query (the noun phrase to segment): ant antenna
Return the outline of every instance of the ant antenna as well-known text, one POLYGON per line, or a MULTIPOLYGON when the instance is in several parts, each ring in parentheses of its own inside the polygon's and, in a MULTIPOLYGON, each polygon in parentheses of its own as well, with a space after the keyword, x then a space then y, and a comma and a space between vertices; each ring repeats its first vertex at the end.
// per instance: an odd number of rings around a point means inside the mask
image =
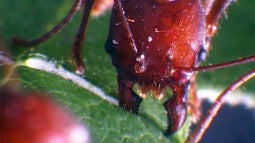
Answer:
POLYGON ((177 67, 177 69, 189 72, 200 71, 210 71, 224 68, 238 65, 246 63, 255 62, 255 55, 254 55, 252 56, 251 56, 244 58, 236 60, 231 61, 218 64, 211 65, 207 66, 203 66, 190 68, 181 67, 177 67))
POLYGON ((228 94, 232 92, 238 88, 243 84, 249 80, 255 77, 255 68, 248 72, 247 74, 243 75, 237 80, 227 87, 218 97, 215 102, 212 106, 208 111, 207 114, 199 124, 193 133, 189 136, 185 142, 186 143, 195 143, 199 142, 207 129, 217 114, 219 110, 222 106, 225 99, 228 94))
POLYGON ((71 20, 75 13, 79 10, 81 3, 84 0, 76 0, 73 5, 72 7, 64 19, 57 25, 48 32, 40 37, 35 39, 30 40, 26 40, 15 37, 11 40, 13 44, 18 45, 29 47, 35 46, 47 41, 53 36, 55 35, 63 29, 71 20))

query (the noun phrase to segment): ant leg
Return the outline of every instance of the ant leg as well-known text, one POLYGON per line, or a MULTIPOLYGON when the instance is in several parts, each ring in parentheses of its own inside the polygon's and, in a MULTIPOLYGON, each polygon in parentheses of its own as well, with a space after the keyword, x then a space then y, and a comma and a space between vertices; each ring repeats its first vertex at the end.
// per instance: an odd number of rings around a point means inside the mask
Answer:
POLYGON ((205 0, 204 3, 205 14, 208 15, 208 13, 209 13, 212 6, 215 1, 216 0, 205 0))
POLYGON ((85 74, 84 73, 84 64, 81 57, 81 53, 83 42, 85 37, 85 33, 87 26, 88 21, 91 11, 93 5, 95 1, 96 0, 84 0, 85 4, 84 5, 84 9, 81 23, 79 29, 77 33, 74 41, 72 45, 72 49, 71 54, 72 58, 75 62, 77 67, 76 70, 76 74, 81 75, 85 74))
POLYGON ((188 94, 190 85, 190 82, 186 82, 188 83, 180 84, 176 84, 172 85, 173 93, 173 97, 172 97, 163 104, 167 112, 168 124, 167 130, 165 131, 165 135, 170 135, 174 133, 182 127, 186 119, 187 115, 188 98, 188 94))
POLYGON ((225 12, 225 11, 230 4, 233 0, 206 0, 205 4, 206 20, 206 49, 209 50, 211 38, 214 36, 217 31, 218 22, 221 17, 222 13, 225 12))
POLYGON ((206 18, 207 32, 208 35, 214 36, 214 35, 216 31, 213 30, 215 29, 209 26, 216 26, 215 28, 216 28, 215 30, 217 30, 217 27, 218 22, 221 17, 222 13, 225 12, 225 11, 230 4, 233 0, 206 0, 205 6, 206 18))
POLYGON ((42 36, 38 38, 31 40, 28 41, 28 40, 21 39, 16 37, 12 38, 11 42, 15 45, 18 45, 30 47, 35 46, 47 41, 48 40, 53 36, 62 30, 71 20, 74 15, 78 10, 83 0, 76 0, 73 5, 72 7, 64 19, 57 25, 48 32, 42 36))
POLYGON ((0 64, 1 74, 1 78, 2 78, 0 82, 0 86, 4 85, 7 79, 8 80, 9 78, 16 77, 13 75, 14 67, 14 63, 12 59, 11 59, 9 54, 7 50, 4 48, 0 47, 0 64))
POLYGON ((1 47, 5 45, 0 44, 0 69, 1 73, 0 88, 0 95, 5 95, 5 94, 8 89, 8 93, 15 93, 20 90, 19 89, 18 86, 19 88, 18 76, 15 70, 15 64, 13 60, 10 56, 8 50, 3 47, 1 47))
POLYGON ((130 111, 134 113, 137 113, 139 108, 140 103, 142 102, 142 98, 137 95, 132 89, 134 83, 132 81, 123 79, 122 77, 118 75, 117 77, 118 79, 118 90, 119 102, 119 106, 126 110, 130 111))
POLYGON ((197 95, 196 80, 197 75, 196 73, 192 75, 190 81, 189 99, 189 110, 188 110, 192 117, 192 121, 193 123, 197 123, 200 119, 201 115, 201 101, 198 97, 197 95))
POLYGON ((228 94, 235 90, 245 83, 249 80, 255 77, 255 69, 253 69, 253 70, 246 74, 242 76, 237 80, 234 82, 223 91, 218 97, 215 102, 212 106, 208 111, 207 114, 199 124, 193 133, 189 136, 185 142, 188 143, 192 143, 196 142, 196 143, 200 141, 205 132, 211 123, 214 118, 217 114, 220 108, 222 107, 224 100, 228 94))

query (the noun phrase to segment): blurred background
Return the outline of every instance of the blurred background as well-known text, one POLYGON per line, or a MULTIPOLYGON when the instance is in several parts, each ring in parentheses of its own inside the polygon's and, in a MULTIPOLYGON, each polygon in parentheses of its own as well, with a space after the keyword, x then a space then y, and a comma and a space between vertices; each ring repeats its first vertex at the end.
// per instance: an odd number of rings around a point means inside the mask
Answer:
MULTIPOLYGON (((0 0, 0 38, 7 43, 8 49, 15 60, 22 59, 31 53, 41 53, 63 65, 68 69, 72 70, 69 57, 71 44, 78 29, 79 23, 81 19, 81 12, 75 15, 70 24, 65 27, 62 31, 47 42, 34 48, 27 49, 17 46, 10 45, 9 41, 14 36, 30 39, 38 37, 48 31, 58 23, 67 14, 74 0, 46 0, 42 1, 38 0, 0 0)), ((212 49, 209 54, 206 61, 202 65, 214 64, 249 56, 255 54, 255 0, 238 0, 238 2, 233 2, 220 22, 219 28, 218 32, 213 40, 212 49)), ((109 11, 103 15, 95 18, 91 18, 88 27, 85 44, 82 53, 86 66, 86 78, 94 84, 104 89, 110 95, 116 96, 117 84, 115 79, 116 73, 111 63, 110 57, 106 53, 104 49, 104 43, 107 37, 110 13, 109 11)), ((198 78, 198 89, 213 89, 224 90, 227 86, 241 75, 249 71, 255 67, 254 62, 240 66, 202 73, 204 72, 199 73, 198 78)), ((244 115, 240 114, 234 115, 239 117, 236 122, 232 123, 232 115, 224 116, 229 114, 222 110, 222 116, 217 118, 226 117, 228 120, 219 124, 223 125, 232 126, 233 124, 238 125, 238 123, 247 123, 251 124, 249 129, 241 130, 242 127, 236 126, 243 132, 247 132, 243 135, 240 135, 240 142, 247 142, 254 141, 254 136, 252 137, 249 132, 254 132, 255 124, 254 118, 255 114, 254 109, 246 108, 244 104, 239 107, 250 113, 246 118, 251 122, 246 122, 244 115)), ((253 79, 242 86, 239 90, 251 97, 255 97, 255 79, 253 79)), ((237 107, 231 107, 231 105, 226 105, 226 110, 230 109, 235 112, 237 107)), ((214 136, 208 135, 208 139, 214 142, 222 142, 220 141, 212 140, 214 136)), ((206 108, 211 103, 206 102, 203 104, 206 108)), ((227 131, 232 135, 236 136, 238 133, 227 131)), ((221 134, 217 127, 214 132, 221 134)), ((221 139, 224 137, 215 137, 221 139)), ((226 143, 231 141, 223 141, 226 143)), ((221 131, 226 131, 221 129, 221 131)))

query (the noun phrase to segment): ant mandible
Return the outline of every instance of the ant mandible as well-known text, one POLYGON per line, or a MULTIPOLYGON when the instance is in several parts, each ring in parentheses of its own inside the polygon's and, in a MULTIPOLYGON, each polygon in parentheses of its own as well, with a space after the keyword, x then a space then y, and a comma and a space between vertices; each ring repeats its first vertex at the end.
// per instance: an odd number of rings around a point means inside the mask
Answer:
MULTIPOLYGON (((255 61, 255 56, 252 56, 238 60, 210 66, 198 67, 201 62, 206 59, 206 54, 209 53, 211 40, 217 31, 218 22, 222 14, 233 0, 135 0, 114 0, 108 38, 105 46, 106 50, 111 56, 113 65, 116 67, 117 73, 119 104, 123 109, 136 113, 143 98, 141 96, 148 92, 152 92, 157 98, 161 98, 167 88, 172 90, 173 96, 163 104, 167 112, 168 122, 168 129, 164 132, 168 135, 175 133, 178 129, 182 127, 187 115, 188 101, 188 92, 195 90, 194 84, 197 71, 215 70, 216 69, 255 61), (140 96, 133 91, 134 84, 138 84, 139 88, 140 96)), ((62 22, 40 38, 28 41, 17 38, 12 39, 12 43, 27 46, 33 46, 46 41, 51 37, 62 29, 65 25, 69 23, 72 17, 82 4, 84 8, 82 21, 72 47, 72 57, 77 66, 76 73, 83 74, 84 70, 84 65, 80 54, 89 16, 95 0, 76 0, 72 8, 62 22)), ((213 118, 217 113, 222 104, 224 96, 255 76, 255 68, 252 71, 244 75, 238 80, 232 84, 222 93, 209 111, 207 116, 201 121, 194 133, 189 136, 186 142, 198 142, 201 138, 213 118)), ((196 96, 194 92, 190 95, 196 96)))

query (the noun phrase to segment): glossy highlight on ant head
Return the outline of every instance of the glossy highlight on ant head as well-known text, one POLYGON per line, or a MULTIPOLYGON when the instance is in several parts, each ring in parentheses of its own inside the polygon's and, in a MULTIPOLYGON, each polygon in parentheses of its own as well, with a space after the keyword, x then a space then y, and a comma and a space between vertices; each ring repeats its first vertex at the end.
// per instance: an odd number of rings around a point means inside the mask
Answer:
POLYGON ((185 67, 190 68, 198 65, 200 61, 198 54, 203 50, 203 45, 205 42, 205 16, 200 1, 189 0, 187 1, 172 1, 163 4, 154 0, 140 1, 129 0, 131 1, 126 1, 122 4, 135 40, 138 52, 134 52, 132 48, 130 48, 130 42, 121 24, 121 20, 115 9, 113 9, 109 36, 107 41, 110 46, 106 45, 106 49, 112 57, 113 63, 116 67, 119 73, 129 77, 137 79, 136 81, 142 85, 148 85, 154 82, 158 82, 162 85, 167 84, 170 82, 180 82, 185 77, 177 76, 183 74, 181 71, 175 70, 175 67, 185 67))

